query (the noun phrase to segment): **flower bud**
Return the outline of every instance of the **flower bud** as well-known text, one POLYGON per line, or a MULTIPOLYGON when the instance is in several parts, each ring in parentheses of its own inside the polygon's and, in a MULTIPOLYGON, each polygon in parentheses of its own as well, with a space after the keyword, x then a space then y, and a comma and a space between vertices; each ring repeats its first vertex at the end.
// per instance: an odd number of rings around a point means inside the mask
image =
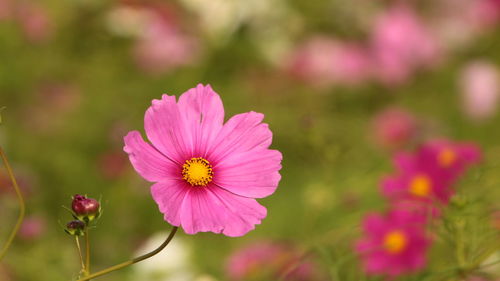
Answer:
POLYGON ((88 223, 93 220, 99 217, 100 213, 100 203, 96 200, 92 198, 88 198, 85 196, 76 194, 78 195, 73 196, 72 207, 73 212, 78 219, 88 223))
POLYGON ((84 233, 85 227, 85 223, 81 221, 77 220, 75 220, 68 222, 64 231, 70 235, 77 236, 82 236, 84 233))

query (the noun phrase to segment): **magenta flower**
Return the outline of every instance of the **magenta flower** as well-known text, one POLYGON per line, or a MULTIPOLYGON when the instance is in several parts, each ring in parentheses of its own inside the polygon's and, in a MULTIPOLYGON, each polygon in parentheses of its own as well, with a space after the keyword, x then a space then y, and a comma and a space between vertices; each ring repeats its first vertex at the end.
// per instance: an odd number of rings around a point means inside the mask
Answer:
POLYGON ((459 143, 455 143, 445 140, 435 140, 426 143, 417 150, 415 154, 400 153, 395 156, 395 164, 398 170, 396 175, 388 177, 382 181, 382 188, 384 195, 393 200, 408 199, 415 199, 423 201, 438 201, 446 204, 455 191, 450 186, 465 172, 465 168, 480 160, 480 153, 478 148, 474 144, 459 143))
POLYGON ((417 201, 423 203, 431 203, 440 202, 446 204, 451 196, 453 195, 453 191, 450 187, 450 183, 442 176, 443 171, 431 163, 418 161, 418 157, 407 153, 398 153, 394 158, 397 171, 395 175, 389 176, 382 180, 381 184, 382 188, 382 193, 393 202, 397 201, 406 200, 417 201))
POLYGON ((268 196, 274 192, 281 178, 280 174, 282 155, 279 151, 268 149, 272 140, 272 133, 263 121, 264 115, 256 112, 251 112, 235 115, 224 124, 224 109, 220 98, 211 87, 200 85, 179 96, 177 103, 175 96, 163 95, 162 100, 153 100, 152 105, 145 113, 145 131, 151 144, 144 141, 138 131, 132 131, 124 138, 126 151, 136 171, 147 180, 155 183, 151 188, 151 193, 166 221, 175 226, 182 226, 186 233, 209 232, 222 233, 228 236, 242 236, 251 230, 265 218, 267 210, 254 199, 268 196))
POLYGON ((475 164, 480 161, 481 157, 480 149, 474 143, 467 143, 453 142, 443 139, 437 139, 425 143, 419 150, 416 155, 415 164, 421 166, 429 166, 430 169, 437 170, 446 181, 452 183, 461 176, 470 165, 475 164))
POLYGON ((382 275, 392 277, 414 272, 426 266, 426 254, 430 241, 426 236, 423 227, 426 218, 415 213, 402 210, 394 210, 385 216, 374 214, 367 215, 364 220, 363 225, 365 236, 358 241, 356 245, 356 250, 363 259, 365 271, 369 274, 382 275))

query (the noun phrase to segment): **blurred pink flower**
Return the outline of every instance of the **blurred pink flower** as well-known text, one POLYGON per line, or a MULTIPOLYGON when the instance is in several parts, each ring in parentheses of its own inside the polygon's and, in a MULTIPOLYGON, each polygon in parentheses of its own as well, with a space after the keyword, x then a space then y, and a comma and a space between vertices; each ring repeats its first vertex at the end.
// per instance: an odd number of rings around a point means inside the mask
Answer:
POLYGON ((41 84, 38 89, 38 97, 45 107, 49 107, 51 111, 64 112, 69 112, 73 110, 80 105, 82 97, 78 87, 66 81, 51 81, 41 84))
POLYGON ((263 280, 263 278, 278 278, 285 273, 284 280, 289 281, 319 281, 320 275, 315 264, 309 259, 302 257, 298 251, 289 245, 268 241, 260 241, 248 245, 232 254, 228 259, 226 266, 226 271, 230 280, 238 281, 239 280, 255 280, 253 279, 263 280))
POLYGON ((32 240, 37 238, 44 234, 44 233, 46 229, 46 223, 44 219, 40 217, 36 216, 30 216, 25 218, 23 222, 19 231, 19 235, 22 239, 27 240, 32 240))
POLYGON ((475 23, 478 28, 485 28, 489 27, 498 23, 500 19, 500 0, 469 0, 469 5, 470 5, 468 10, 464 11, 469 20, 475 23))
POLYGON ((49 81, 41 84, 36 90, 36 96, 37 102, 26 108, 24 116, 24 121, 32 130, 42 132, 51 132, 66 125, 67 120, 66 115, 76 110, 81 103, 82 97, 80 90, 76 86, 65 81, 49 81))
POLYGON ((384 216, 377 214, 370 214, 365 217, 363 224, 363 228, 365 236, 358 241, 356 245, 356 251, 362 256, 365 271, 369 274, 382 275, 392 277, 415 272, 425 267, 426 263, 426 254, 430 241, 426 236, 423 226, 425 222, 425 217, 414 213, 402 210, 394 210, 384 216))
POLYGON ((393 107, 384 110, 378 113, 375 117, 372 124, 372 131, 377 143, 384 147, 392 149, 400 149, 415 140, 419 132, 418 123, 415 117, 409 112, 400 108, 393 107))
POLYGON ((153 101, 145 116, 145 131, 152 144, 145 143, 138 131, 129 132, 125 139, 125 150, 129 155, 130 160, 137 172, 148 181, 156 183, 151 187, 151 193, 166 221, 175 226, 182 226, 186 233, 191 234, 210 231, 216 233, 222 233, 228 236, 242 236, 255 227, 267 215, 267 210, 254 199, 268 196, 274 192, 281 178, 280 174, 282 154, 278 151, 268 149, 272 140, 272 133, 263 121, 264 115, 256 112, 251 112, 235 115, 224 124, 224 109, 219 95, 213 91, 211 87, 199 84, 196 88, 191 89, 180 96, 177 103, 175 96, 163 95, 162 99, 153 101))
POLYGON ((486 61, 475 61, 465 66, 459 78, 460 87, 462 92, 463 106, 464 112, 470 117, 476 120, 486 119, 493 116, 496 112, 500 94, 500 72, 496 66, 486 61))
POLYGON ((0 0, 0 20, 4 20, 9 19, 12 17, 13 9, 11 0, 0 0))
POLYGON ((32 1, 26 1, 24 2, 20 2, 17 8, 17 18, 27 39, 33 42, 39 42, 44 40, 48 38, 51 34, 52 30, 50 20, 46 10, 41 6, 32 1))
POLYGON ((116 179, 123 175, 127 166, 127 159, 121 151, 116 151, 112 150, 104 153, 99 156, 98 161, 98 168, 101 174, 106 178, 112 180, 116 179))
POLYGON ((44 40, 48 38, 52 32, 51 21, 45 8, 34 1, 20 0, 0 0, 0 20, 8 20, 14 22, 21 27, 23 33, 28 40, 36 43, 44 40))
MULTIPOLYGON (((21 168, 16 165, 13 166, 14 171, 14 175, 19 187, 25 198, 28 198, 33 195, 34 191, 34 187, 36 184, 36 179, 30 170, 24 169, 26 168, 21 168)), ((0 168, 0 194, 4 193, 5 194, 10 194, 15 197, 15 191, 12 185, 11 179, 5 170, 0 168)))
POLYGON ((156 74, 167 72, 178 67, 190 64, 195 60, 199 52, 197 41, 195 38, 180 31, 177 25, 172 21, 166 19, 157 13, 152 13, 145 25, 142 35, 138 40, 134 48, 134 54, 136 62, 140 68, 149 73, 156 74))
POLYGON ((414 11, 410 7, 399 5, 390 8, 376 18, 372 32, 371 45, 372 50, 375 76, 383 82, 389 85, 397 85, 408 81, 415 70, 421 67, 429 67, 438 63, 442 55, 438 40, 434 36, 430 30, 414 11))
POLYGON ((440 0, 436 2, 435 8, 438 12, 436 17, 432 21, 433 29, 443 43, 449 49, 456 49, 475 42, 475 38, 492 29, 500 21, 500 1, 496 0, 440 0))
POLYGON ((344 42, 323 36, 317 36, 308 40, 298 47, 289 57, 286 66, 291 74, 299 78, 316 86, 321 87, 329 86, 333 84, 337 84, 352 85, 364 82, 369 78, 370 72, 370 62, 367 51, 358 44, 350 42, 344 42))

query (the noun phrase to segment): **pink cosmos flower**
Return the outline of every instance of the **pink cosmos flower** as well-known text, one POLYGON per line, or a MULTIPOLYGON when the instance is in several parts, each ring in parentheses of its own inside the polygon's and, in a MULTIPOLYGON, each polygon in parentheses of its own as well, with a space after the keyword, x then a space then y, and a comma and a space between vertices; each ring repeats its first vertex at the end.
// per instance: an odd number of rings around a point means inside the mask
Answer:
POLYGON ((152 74, 159 74, 167 72, 178 67, 191 64, 198 55, 199 48, 195 38, 180 31, 178 26, 173 22, 166 19, 159 14, 152 11, 141 35, 134 48, 134 55, 137 65, 143 70, 152 74))
POLYGON ((476 24, 476 28, 481 29, 485 29, 494 25, 500 20, 500 0, 472 0, 468 2, 469 8, 463 16, 468 22, 476 24))
POLYGON ((371 214, 366 216, 363 223, 363 228, 365 236, 358 241, 356 245, 356 251, 362 256, 365 271, 369 274, 382 275, 392 277, 414 272, 426 266, 426 254, 430 241, 426 236, 423 227, 426 218, 415 213, 402 210, 393 210, 385 216, 378 214, 371 214))
POLYGON ((432 20, 433 29, 448 49, 459 49, 476 42, 475 39, 486 32, 491 31, 500 20, 500 0, 440 0, 435 3, 435 10, 438 11, 437 16, 432 20))
POLYGON ((19 235, 22 239, 27 240, 33 240, 43 235, 46 230, 46 223, 44 218, 36 216, 30 216, 26 218, 25 218, 19 230, 19 235))
POLYGON ((416 118, 406 110, 398 108, 388 108, 377 114, 374 119, 372 124, 373 132, 376 142, 383 146, 383 147, 395 149, 400 148, 410 143, 418 135, 418 126, 416 118))
POLYGON ((419 162, 415 156, 407 153, 398 153, 394 158, 395 165, 397 169, 396 174, 387 177, 381 181, 382 192, 388 199, 394 202, 399 202, 403 200, 407 200, 415 202, 426 203, 431 203, 440 202, 446 204, 451 196, 453 195, 453 191, 450 187, 450 182, 445 179, 442 175, 442 170, 430 163, 419 162))
POLYGON ((438 201, 442 203, 446 204, 455 191, 450 187, 460 175, 464 172, 466 167, 478 161, 480 157, 480 153, 477 147, 471 144, 453 143, 446 140, 435 140, 426 143, 413 154, 405 153, 400 153, 395 156, 394 161, 398 170, 396 175, 385 178, 382 182, 382 190, 385 196, 392 200, 409 199, 414 199, 426 202, 438 201))
POLYGON ((264 115, 256 112, 251 112, 235 115, 224 124, 224 109, 220 98, 211 87, 200 85, 180 95, 178 102, 174 96, 163 95, 162 100, 153 100, 152 105, 145 113, 145 132, 151 144, 144 141, 138 131, 129 132, 124 139, 125 143, 124 149, 136 171, 145 179, 155 183, 151 188, 151 193, 166 221, 175 226, 182 226, 186 233, 209 232, 222 233, 228 236, 242 236, 251 230, 265 218, 267 210, 254 199, 268 196, 274 192, 281 178, 280 174, 282 155, 279 151, 268 149, 272 140, 272 133, 263 121, 264 115))
POLYGON ((476 120, 486 119, 493 116, 496 112, 500 95, 500 72, 495 65, 486 61, 476 61, 468 64, 463 70, 459 78, 459 82, 462 91, 463 109, 468 116, 476 120))
POLYGON ((0 20, 4 20, 8 19, 12 16, 13 10, 11 0, 0 0, 0 20))
POLYGON ((438 41, 430 30, 412 9, 403 5, 399 5, 390 8, 378 17, 375 21, 371 40, 371 44, 374 60, 374 70, 377 77, 383 82, 389 85, 397 85, 408 81, 415 70, 421 67, 427 67, 435 65, 441 58, 441 49, 438 41))
POLYGON ((415 164, 421 166, 427 165, 431 169, 438 170, 443 178, 451 183, 457 180, 465 171, 470 165, 478 163, 481 159, 481 151, 476 144, 464 142, 454 142, 444 139, 438 139, 429 141, 420 147, 415 156, 415 164))
POLYGON ((293 281, 313 281, 322 280, 316 267, 310 259, 304 259, 296 249, 290 245, 269 241, 261 241, 251 244, 239 250, 230 256, 227 262, 226 268, 227 274, 230 280, 263 280, 267 278, 278 278, 283 274, 289 273, 282 280, 293 281))
POLYGON ((49 16, 45 8, 41 6, 37 5, 35 1, 26 1, 18 6, 17 16, 18 20, 27 39, 33 42, 38 42, 42 41, 46 39, 50 36, 52 32, 51 21, 49 16))
POLYGON ((423 202, 429 202, 436 201, 446 204, 454 191, 450 186, 454 183, 470 164, 476 163, 480 158, 480 153, 478 148, 474 144, 460 143, 455 143, 445 140, 434 140, 426 143, 419 148, 414 154, 404 153, 400 153, 396 155, 394 161, 398 171, 396 175, 388 177, 382 181, 382 190, 385 196, 392 200, 409 199, 419 200, 423 202))
POLYGON ((300 79, 319 87, 325 87, 334 84, 355 85, 365 81, 370 77, 371 66, 367 51, 358 44, 350 42, 344 42, 323 36, 317 36, 310 39, 296 49, 290 56, 287 63, 288 71, 300 79))

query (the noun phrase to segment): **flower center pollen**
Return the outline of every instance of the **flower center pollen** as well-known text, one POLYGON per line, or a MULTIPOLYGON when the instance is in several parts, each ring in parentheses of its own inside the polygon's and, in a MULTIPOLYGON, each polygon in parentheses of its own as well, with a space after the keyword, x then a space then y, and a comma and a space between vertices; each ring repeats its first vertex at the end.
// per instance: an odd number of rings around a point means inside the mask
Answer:
POLYGON ((409 188, 409 192, 413 195, 420 197, 424 197, 428 196, 431 191, 431 181, 429 177, 421 174, 416 176, 411 180, 409 188))
POLYGON ((183 179, 187 182, 192 186, 205 186, 209 184, 212 180, 214 174, 213 171, 212 166, 206 159, 202 158, 191 158, 190 160, 186 160, 185 164, 183 164, 183 168, 182 173, 183 179))
POLYGON ((456 160, 457 156, 455 152, 452 149, 448 148, 444 148, 438 155, 438 161, 441 166, 446 168, 451 166, 456 160))
POLYGON ((390 232, 385 235, 383 242, 383 246, 386 251, 392 254, 397 254, 403 252, 406 247, 408 243, 406 235, 401 231, 400 230, 396 230, 390 232))

